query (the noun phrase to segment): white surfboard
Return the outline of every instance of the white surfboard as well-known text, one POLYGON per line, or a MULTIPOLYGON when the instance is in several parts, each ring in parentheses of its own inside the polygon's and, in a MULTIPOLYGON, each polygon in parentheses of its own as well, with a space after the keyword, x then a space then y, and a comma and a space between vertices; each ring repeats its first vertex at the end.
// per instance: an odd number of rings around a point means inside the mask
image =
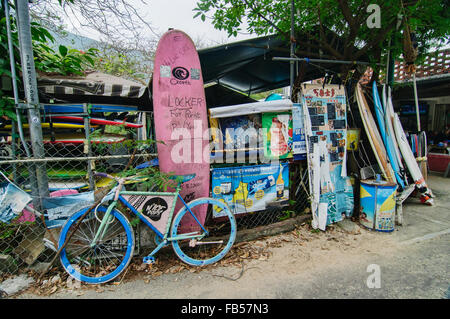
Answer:
POLYGON ((417 187, 421 194, 421 202, 430 205, 434 204, 433 198, 432 200, 433 195, 431 191, 426 184, 420 169, 413 154, 410 146, 408 142, 400 121, 398 115, 394 112, 394 129, 399 148, 402 154, 409 171, 417 187))
MULTIPOLYGON (((405 170, 402 161, 401 152, 400 152, 397 140, 396 141, 393 125, 393 117, 394 111, 391 94, 391 91, 390 86, 387 90, 387 95, 385 91, 383 94, 385 103, 383 104, 386 118, 386 122, 387 132, 389 133, 390 137, 392 140, 394 147, 395 156, 396 156, 398 160, 398 164, 401 170, 405 170)), ((383 91, 384 91, 386 86, 384 84, 383 89, 383 91)))

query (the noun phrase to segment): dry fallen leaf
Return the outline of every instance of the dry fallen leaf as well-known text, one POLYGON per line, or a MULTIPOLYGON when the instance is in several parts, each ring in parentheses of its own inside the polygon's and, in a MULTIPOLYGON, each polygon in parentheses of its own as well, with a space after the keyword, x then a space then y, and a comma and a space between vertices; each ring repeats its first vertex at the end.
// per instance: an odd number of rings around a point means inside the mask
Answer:
POLYGON ((240 255, 241 258, 245 258, 244 259, 249 257, 249 252, 246 252, 242 255, 240 255))
POLYGON ((51 294, 55 293, 58 289, 58 287, 56 286, 54 286, 50 289, 49 294, 51 294))

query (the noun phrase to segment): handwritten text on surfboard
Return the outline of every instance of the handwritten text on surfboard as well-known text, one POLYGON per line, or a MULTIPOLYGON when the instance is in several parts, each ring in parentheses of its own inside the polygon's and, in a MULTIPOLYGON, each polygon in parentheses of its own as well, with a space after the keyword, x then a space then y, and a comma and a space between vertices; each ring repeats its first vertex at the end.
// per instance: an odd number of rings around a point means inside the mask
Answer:
POLYGON ((192 120, 201 120, 201 114, 198 110, 198 107, 205 107, 205 103, 204 98, 200 97, 176 97, 168 95, 167 98, 166 105, 170 108, 169 112, 171 120, 170 123, 172 130, 176 128, 182 127, 190 129, 194 129, 193 128, 192 120))

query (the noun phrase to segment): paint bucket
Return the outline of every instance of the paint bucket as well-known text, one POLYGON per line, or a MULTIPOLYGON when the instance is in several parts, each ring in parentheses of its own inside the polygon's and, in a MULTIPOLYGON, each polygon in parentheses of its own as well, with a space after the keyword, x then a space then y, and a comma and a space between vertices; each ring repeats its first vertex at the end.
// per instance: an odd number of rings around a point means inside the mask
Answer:
POLYGON ((367 228, 382 232, 393 232, 395 224, 396 193, 397 185, 377 178, 376 180, 361 180, 360 185, 360 223, 367 228))

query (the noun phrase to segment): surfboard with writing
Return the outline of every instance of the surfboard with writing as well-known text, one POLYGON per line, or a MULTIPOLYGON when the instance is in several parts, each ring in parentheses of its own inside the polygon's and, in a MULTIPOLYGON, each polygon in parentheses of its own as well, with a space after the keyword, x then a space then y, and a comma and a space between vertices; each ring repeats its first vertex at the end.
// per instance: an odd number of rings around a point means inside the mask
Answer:
MULTIPOLYGON (((209 197, 210 181, 210 162, 209 139, 206 102, 200 62, 197 51, 193 42, 189 36, 180 30, 170 30, 163 35, 159 41, 155 56, 153 76, 152 81, 155 130, 156 140, 164 142, 157 144, 160 170, 167 173, 172 172, 179 175, 196 173, 195 178, 183 184, 180 194, 186 202, 202 197, 209 197)), ((206 216, 206 206, 199 211, 194 212, 202 222, 206 216)), ((193 228, 195 223, 193 219, 188 225, 181 225, 189 229, 193 228)), ((178 201, 175 212, 183 205, 178 201)))

